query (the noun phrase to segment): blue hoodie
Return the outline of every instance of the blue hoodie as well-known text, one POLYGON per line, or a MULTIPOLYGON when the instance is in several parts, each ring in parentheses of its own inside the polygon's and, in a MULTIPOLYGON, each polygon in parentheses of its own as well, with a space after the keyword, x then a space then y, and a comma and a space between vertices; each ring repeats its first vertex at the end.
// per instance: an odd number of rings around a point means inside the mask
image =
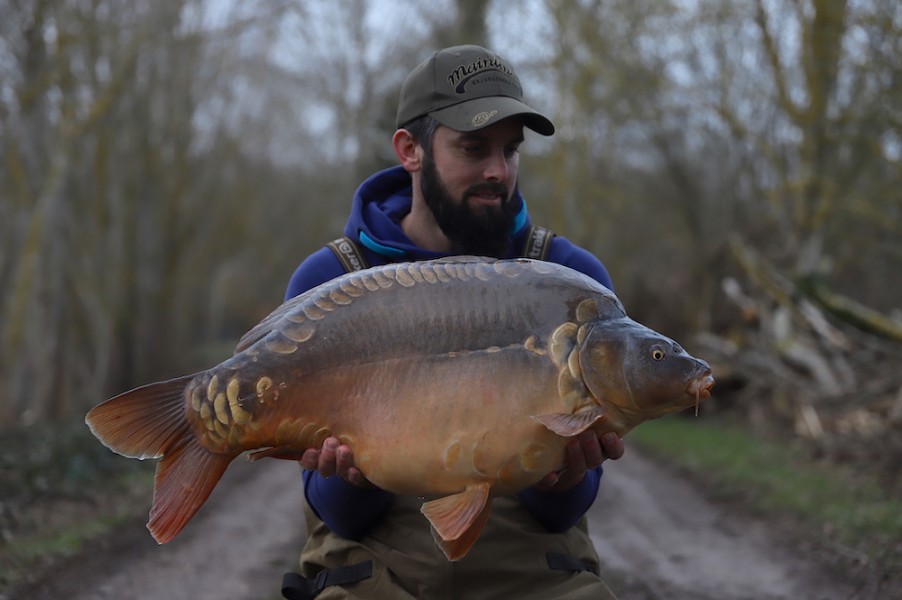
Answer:
MULTIPOLYGON (((360 244, 369 266, 389 263, 433 259, 448 256, 417 247, 401 230, 401 220, 410 210, 412 202, 412 185, 410 176, 402 167, 398 166, 374 174, 359 187, 354 197, 350 216, 343 233, 360 244)), ((358 539, 367 534, 379 521, 391 502, 392 494, 382 490, 361 490, 348 484, 338 477, 323 478, 317 472, 305 471, 303 475, 306 499, 317 515, 333 532, 345 538, 358 539)), ((554 533, 563 531, 574 525, 590 507, 595 498, 603 469, 599 468, 588 472, 580 484, 565 492, 542 492, 532 487, 520 493, 519 498, 541 524, 554 533)), ((343 266, 328 247, 324 247, 307 257, 295 271, 289 283, 285 298, 291 298, 345 273, 343 266)), ((611 289, 612 284, 606 269, 595 256, 562 237, 556 236, 552 241, 547 260, 581 271, 611 289)), ((524 199, 518 194, 515 200, 520 208, 514 224, 508 258, 521 257, 531 224, 524 199)))

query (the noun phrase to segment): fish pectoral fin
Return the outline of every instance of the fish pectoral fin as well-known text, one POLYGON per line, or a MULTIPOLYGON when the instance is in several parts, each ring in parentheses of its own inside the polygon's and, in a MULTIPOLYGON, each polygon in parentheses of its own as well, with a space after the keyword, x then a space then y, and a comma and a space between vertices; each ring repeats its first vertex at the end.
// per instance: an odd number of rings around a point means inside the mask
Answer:
POLYGON ((491 504, 489 500, 490 483, 483 482, 468 486, 463 492, 426 502, 422 505, 421 510, 432 526, 434 539, 449 560, 455 561, 463 557, 479 537, 491 512, 491 504))
POLYGON ((600 406, 594 405, 571 414, 561 413, 556 413, 546 414, 530 417, 534 420, 540 423, 553 432, 564 437, 573 437, 585 431, 604 416, 604 411, 600 406))

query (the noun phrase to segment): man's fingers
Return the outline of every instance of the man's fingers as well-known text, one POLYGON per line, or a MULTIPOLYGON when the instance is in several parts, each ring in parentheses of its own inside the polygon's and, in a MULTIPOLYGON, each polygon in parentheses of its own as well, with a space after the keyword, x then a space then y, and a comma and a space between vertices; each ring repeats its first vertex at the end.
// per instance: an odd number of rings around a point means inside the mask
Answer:
POLYGON ((595 433, 591 431, 587 431, 580 435, 578 438, 582 463, 586 469, 593 469, 601 465, 605 457, 603 452, 601 443, 595 433))
MULTIPOLYGON (((567 468, 568 472, 581 477, 587 469, 587 458, 585 452, 585 448, 591 444, 591 440, 585 439, 585 434, 571 441, 567 446, 568 461, 567 468)), ((594 437, 594 433, 588 432, 594 437)))
POLYGON ((311 448, 306 450, 302 456, 301 461, 300 461, 303 468, 307 470, 317 470, 319 465, 319 450, 311 448))
POLYGON ((350 469, 353 467, 353 456, 351 450, 346 446, 340 446, 336 452, 337 457, 336 466, 337 473, 343 478, 348 479, 350 469))
POLYGON ((561 477, 557 472, 552 472, 547 475, 539 482, 534 486, 538 489, 542 491, 549 491, 560 481, 561 477))
POLYGON ((336 438, 327 438, 324 442, 319 457, 317 469, 322 477, 329 477, 337 473, 337 454, 339 442, 336 438))
POLYGON ((318 450, 313 448, 307 449, 303 454, 300 460, 301 465, 304 469, 317 472, 324 477, 329 477, 337 475, 349 483, 358 487, 375 489, 374 485, 368 481, 361 471, 354 466, 353 452, 348 446, 342 445, 339 439, 330 436, 323 443, 322 448, 318 450))
POLYGON ((623 456, 625 449, 622 439, 616 434, 612 432, 606 432, 601 438, 601 445, 604 457, 615 460, 620 458, 623 456))
POLYGON ((361 471, 355 467, 351 467, 348 471, 346 480, 353 485, 359 487, 367 487, 371 488, 374 487, 363 475, 361 471))

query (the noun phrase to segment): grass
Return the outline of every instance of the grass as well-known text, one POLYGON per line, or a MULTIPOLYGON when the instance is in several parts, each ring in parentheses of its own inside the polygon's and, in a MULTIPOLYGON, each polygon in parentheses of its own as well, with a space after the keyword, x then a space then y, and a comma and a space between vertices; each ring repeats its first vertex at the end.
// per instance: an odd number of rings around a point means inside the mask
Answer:
POLYGON ((754 435, 746 429, 718 419, 687 419, 677 417, 646 423, 630 434, 630 439, 653 455, 669 460, 704 481, 715 496, 737 502, 754 514, 791 518, 805 527, 812 535, 828 539, 863 553, 870 559, 885 560, 887 555, 899 551, 898 540, 902 539, 902 500, 892 497, 873 478, 846 466, 830 464, 814 459, 810 450, 797 441, 788 441, 754 435))
POLYGON ((121 523, 147 510, 147 499, 152 488, 153 464, 121 458, 101 445, 81 422, 36 425, 4 430, 0 436, 0 589, 24 580, 40 569, 81 551, 87 542, 114 530, 121 523))
POLYGON ((13 545, 4 554, 8 564, 30 565, 50 557, 65 557, 77 555, 83 548, 86 542, 112 531, 120 524, 132 517, 131 512, 121 512, 116 514, 96 515, 87 519, 37 531, 13 545))
POLYGON ((30 581, 60 561, 83 553, 90 542, 113 532, 123 523, 136 520, 147 512, 146 499, 152 486, 151 478, 147 476, 132 476, 118 481, 116 485, 104 491, 103 499, 96 496, 90 501, 62 498, 40 502, 22 511, 25 523, 0 543, 0 590, 30 581), (129 490, 121 489, 121 483, 131 481, 129 490))

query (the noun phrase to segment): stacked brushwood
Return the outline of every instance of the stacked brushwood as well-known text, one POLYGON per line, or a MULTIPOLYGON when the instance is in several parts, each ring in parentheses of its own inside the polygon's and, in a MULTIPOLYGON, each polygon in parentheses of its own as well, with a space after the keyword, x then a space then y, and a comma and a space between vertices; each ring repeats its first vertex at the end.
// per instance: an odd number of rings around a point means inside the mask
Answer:
POLYGON ((769 261, 737 238, 731 243, 733 254, 742 268, 742 277, 727 278, 721 283, 724 294, 741 316, 728 331, 718 334, 704 333, 698 341, 714 366, 719 385, 715 395, 725 396, 730 410, 744 412, 752 426, 773 431, 781 426, 832 458, 875 470, 888 487, 902 491, 898 476, 902 450, 902 319, 888 317, 830 289, 816 276, 787 277, 769 261))

